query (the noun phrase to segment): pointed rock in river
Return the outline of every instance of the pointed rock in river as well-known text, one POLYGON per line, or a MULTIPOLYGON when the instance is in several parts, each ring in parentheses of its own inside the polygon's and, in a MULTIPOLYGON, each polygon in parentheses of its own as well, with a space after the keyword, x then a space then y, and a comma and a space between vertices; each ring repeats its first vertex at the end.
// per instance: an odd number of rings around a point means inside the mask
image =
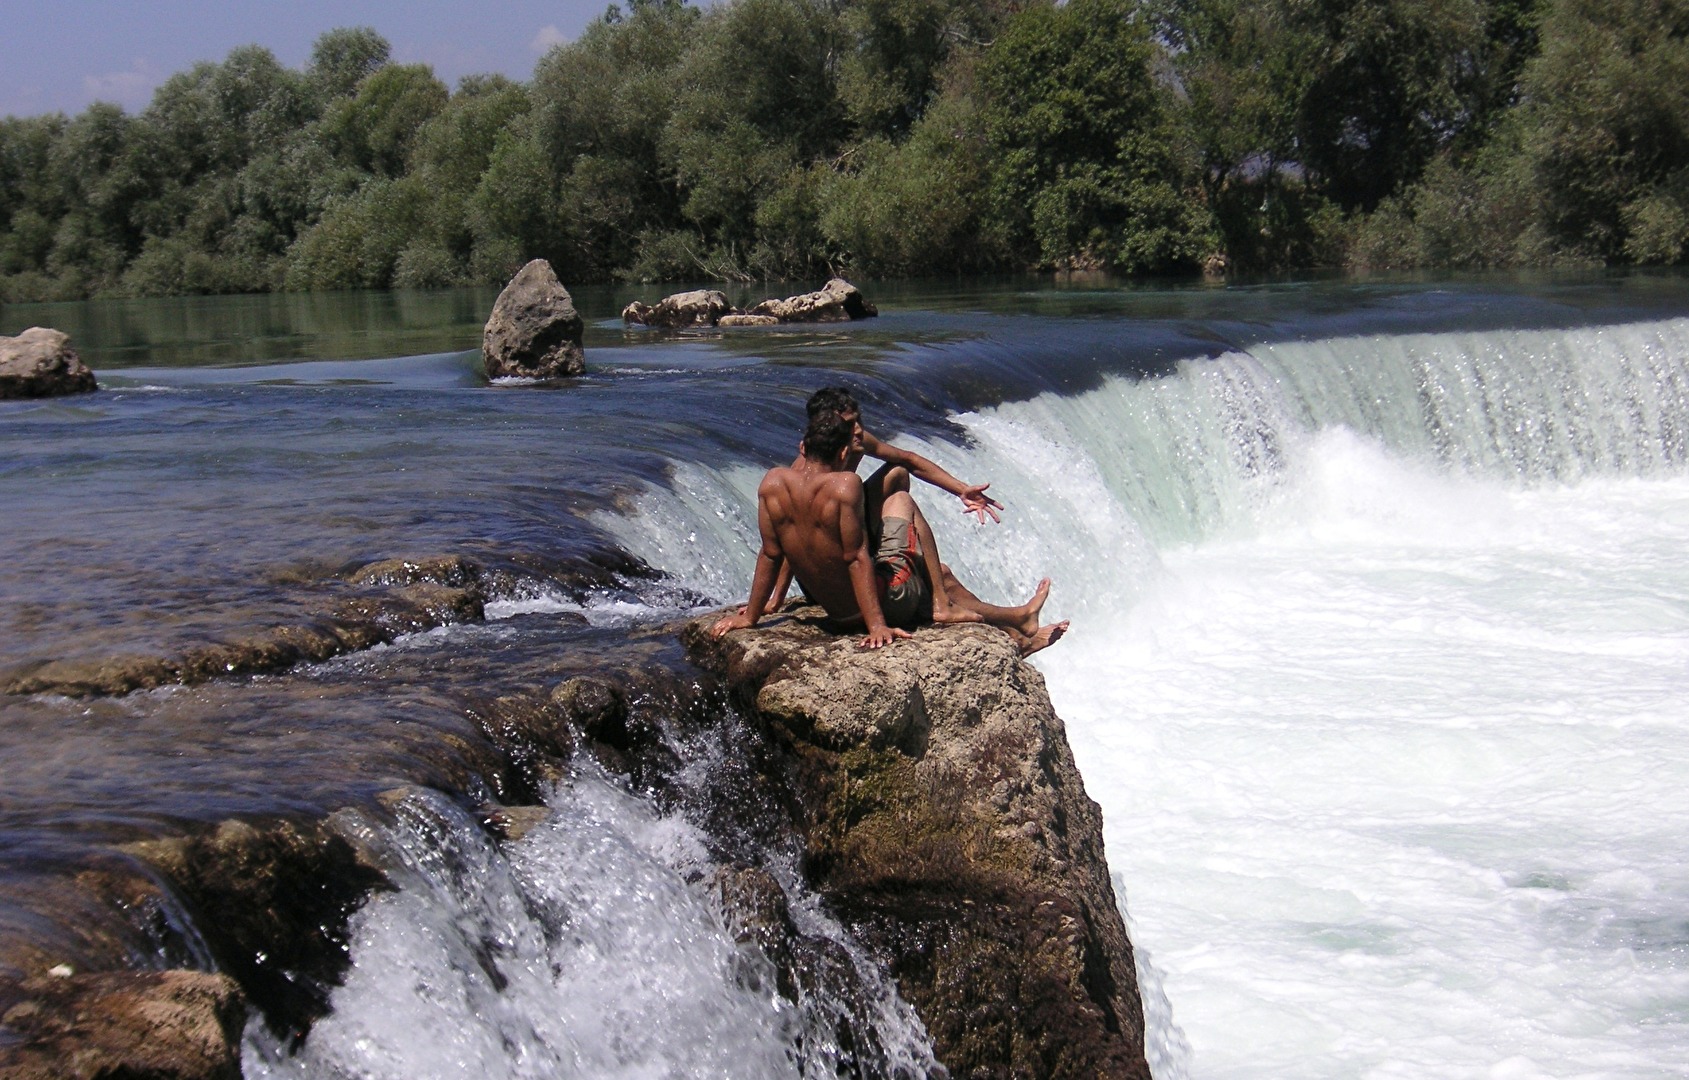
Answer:
POLYGON ((14 337, 0 337, 0 398, 34 398, 88 392, 98 389, 94 374, 80 359, 69 343, 69 336, 51 328, 33 327, 14 337))
POLYGON ((583 323, 568 294, 545 259, 535 259, 522 268, 499 295, 484 330, 483 355, 487 378, 522 377, 544 379, 578 375, 584 372, 583 323))

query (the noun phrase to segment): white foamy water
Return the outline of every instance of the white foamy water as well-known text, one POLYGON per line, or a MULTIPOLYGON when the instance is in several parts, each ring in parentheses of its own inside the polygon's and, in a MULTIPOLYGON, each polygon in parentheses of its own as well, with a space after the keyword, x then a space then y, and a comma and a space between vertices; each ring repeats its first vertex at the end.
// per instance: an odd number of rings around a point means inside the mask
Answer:
MULTIPOLYGON (((755 946, 736 943, 708 889, 713 865, 696 830, 682 818, 664 815, 605 775, 588 767, 551 791, 546 819, 516 843, 496 845, 447 798, 420 789, 406 798, 392 828, 348 823, 385 864, 396 890, 373 897, 352 919, 352 968, 302 1045, 290 1053, 255 1018, 249 1023, 243 1065, 246 1077, 327 1080, 600 1080, 715 1080, 726 1077, 767 1080, 835 1075, 843 1063, 870 1057, 885 1076, 926 1077, 934 1066, 924 1029, 907 1005, 788 869, 776 863, 803 933, 833 939, 859 968, 867 1026, 855 1036, 873 1043, 848 1051, 838 1043, 845 1005, 805 991, 795 1003, 777 994, 775 969, 755 946)), ((703 769, 718 748, 692 747, 703 769)))
POLYGON ((548 821, 501 853, 450 805, 429 805, 430 796, 401 811, 406 826, 383 845, 401 861, 398 892, 376 896, 354 919, 353 968, 297 1056, 286 1056, 253 1022, 245 1064, 247 1076, 335 1078, 494 1078, 795 1077, 789 1009, 745 974, 750 958, 733 941, 698 889, 686 885, 683 869, 705 864, 696 836, 682 821, 656 816, 645 802, 589 775, 557 791, 548 821))
MULTIPOLYGON (((1073 619, 1070 637, 1039 657, 1092 796, 1102 803, 1110 863, 1144 968, 1152 1066, 1159 1078, 1680 1078, 1689 1069, 1689 818, 1689 479, 1683 472, 1689 417, 1689 322, 1627 327, 1284 343, 1186 365, 1165 380, 1114 380, 1078 397, 1045 396, 956 418, 975 440, 969 448, 897 438, 972 482, 989 481, 1010 510, 1001 527, 972 526, 936 491, 923 496, 946 560, 987 599, 1017 600, 1044 573, 1056 579, 1047 617, 1073 619)), ((756 469, 719 472, 686 465, 629 518, 606 521, 631 549, 703 593, 737 599, 748 585, 756 469)))
POLYGON ((1689 709, 1689 480, 1590 480, 1576 487, 1523 491, 1417 474, 1345 432, 1319 438, 1310 470, 1283 497, 1297 511, 1252 537, 1171 551, 1135 606, 1087 624, 1041 660, 1091 794, 1103 805, 1111 867, 1130 900, 1137 938, 1163 972, 1174 1018, 1191 1045, 1191 1077, 1680 1077, 1689 1043, 1689 871, 1679 854, 1689 834, 1689 709))

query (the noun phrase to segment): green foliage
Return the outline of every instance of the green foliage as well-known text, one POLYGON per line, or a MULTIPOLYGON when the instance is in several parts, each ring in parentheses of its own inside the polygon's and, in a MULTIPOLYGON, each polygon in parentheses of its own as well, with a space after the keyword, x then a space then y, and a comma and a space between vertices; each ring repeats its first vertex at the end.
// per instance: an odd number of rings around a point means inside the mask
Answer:
POLYGON ((412 144, 425 124, 444 109, 450 93, 426 65, 388 65, 365 77, 353 96, 336 101, 326 110, 321 123, 321 136, 341 160, 381 177, 397 177, 405 171, 412 144))
POLYGON ((336 28, 323 34, 315 42, 306 74, 313 90, 322 101, 352 95, 364 79, 390 62, 390 44, 371 27, 336 28))
POLYGON ((390 44, 368 27, 326 32, 297 72, 254 45, 171 76, 138 115, 100 104, 79 115, 0 119, 0 299, 502 282, 531 257, 545 257, 570 281, 924 274, 1036 266, 1164 273, 1221 264, 1246 272, 1315 266, 1480 268, 1571 263, 1680 263, 1689 257, 1689 0, 723 0, 704 9, 679 0, 631 0, 542 57, 526 85, 498 76, 467 77, 453 94, 425 66, 392 64, 390 44))
POLYGON ((882 138, 869 140, 854 151, 847 171, 837 175, 825 190, 821 229, 831 244, 845 254, 844 262, 854 271, 874 275, 924 274, 950 269, 986 269, 1001 261, 1002 253, 988 245, 982 222, 984 195, 990 172, 983 120, 973 98, 956 92, 944 96, 925 114, 907 141, 898 145, 882 138))
POLYGON ((1542 53, 1525 69, 1523 88, 1530 132, 1526 150, 1532 160, 1545 201, 1544 225, 1558 246, 1604 262, 1647 255, 1647 261, 1678 261, 1664 256, 1672 249, 1672 208, 1689 177, 1689 4, 1674 0, 1554 0, 1541 27, 1542 53), (1635 245, 1629 242, 1633 228, 1641 233, 1635 245))
POLYGON ((1007 244, 1046 265, 1101 266, 1132 272, 1168 270, 1195 264, 1212 244, 1206 212, 1179 192, 1160 89, 1150 71, 1156 48, 1129 0, 1072 0, 1063 6, 1040 5, 1027 8, 1010 22, 984 59, 979 77, 986 96, 983 126, 995 161, 990 186, 991 213, 1007 244))

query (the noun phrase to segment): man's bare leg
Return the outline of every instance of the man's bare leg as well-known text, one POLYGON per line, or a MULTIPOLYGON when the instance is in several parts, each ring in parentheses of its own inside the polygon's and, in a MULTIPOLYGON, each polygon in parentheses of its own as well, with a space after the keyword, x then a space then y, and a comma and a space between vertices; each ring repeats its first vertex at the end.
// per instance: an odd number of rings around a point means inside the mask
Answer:
POLYGON ((929 582, 933 584, 933 623, 985 622, 1007 630, 1025 656, 1042 649, 1059 640, 1068 628, 1067 621, 1040 627, 1039 618, 1052 584, 1048 578, 1040 580, 1031 598, 1021 605, 1009 607, 987 603, 960 583, 949 567, 939 559, 937 542, 923 513, 909 492, 909 474, 901 467, 887 465, 876 470, 865 483, 868 525, 877 544, 884 516, 909 520, 915 528, 929 582))
POLYGON ((959 582, 948 566, 944 565, 941 569, 945 589, 952 605, 978 613, 984 621, 1001 627, 1014 629, 1027 636, 1035 635, 1039 628, 1039 619, 1050 590, 1050 578, 1041 579, 1030 599, 1021 605, 1010 607, 994 605, 984 602, 959 582))
POLYGON ((888 518, 909 520, 915 529, 928 581, 932 585, 932 621, 936 624, 985 621, 979 613, 952 603, 948 594, 938 583, 943 583, 945 568, 938 558, 936 541, 926 520, 914 500, 906 490, 907 481, 905 472, 904 490, 894 490, 885 495, 881 505, 883 515, 888 518))

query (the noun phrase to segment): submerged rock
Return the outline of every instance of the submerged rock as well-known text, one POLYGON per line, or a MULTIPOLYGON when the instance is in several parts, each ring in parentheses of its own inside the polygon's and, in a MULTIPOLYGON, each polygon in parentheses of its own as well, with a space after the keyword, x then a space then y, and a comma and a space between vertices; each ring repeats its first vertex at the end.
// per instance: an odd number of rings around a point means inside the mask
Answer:
MULTIPOLYGON (((955 1076, 1148 1077, 1133 953, 1111 886, 1102 844, 1100 811, 1085 790, 1041 678, 1002 632, 978 625, 921 629, 913 638, 876 651, 858 650, 855 636, 837 637, 798 617, 711 639, 708 618, 688 623, 683 636, 694 662, 720 675, 782 748, 806 845, 805 876, 850 929, 880 953, 928 1029, 936 1054, 955 1076)), ((779 919, 749 918, 763 936, 779 919)))
POLYGON ((584 371, 583 324, 568 294, 545 259, 535 259, 522 268, 499 295, 484 329, 483 356, 487 378, 522 377, 544 379, 579 375, 584 371))
POLYGON ((0 694, 55 693, 70 697, 119 695, 174 683, 192 685, 231 675, 280 672, 303 662, 317 662, 393 640, 397 636, 445 625, 483 621, 487 599, 481 565, 460 555, 381 560, 353 571, 345 581, 357 590, 303 623, 255 629, 167 656, 111 656, 48 661, 13 672, 0 685, 0 694))
POLYGON ((625 323, 664 328, 681 328, 716 325, 721 319, 735 310, 722 292, 711 290, 696 290, 671 295, 651 306, 635 300, 623 309, 622 316, 625 323))
POLYGON ((767 299, 750 308, 748 314, 755 316, 769 316, 780 322, 821 322, 854 320, 877 316, 877 308, 866 301, 858 288, 841 278, 832 278, 819 290, 782 299, 767 299))
POLYGON ((80 359, 70 345, 68 335, 50 328, 33 327, 14 337, 0 337, 0 398, 34 398, 88 392, 98 389, 94 374, 80 359))

